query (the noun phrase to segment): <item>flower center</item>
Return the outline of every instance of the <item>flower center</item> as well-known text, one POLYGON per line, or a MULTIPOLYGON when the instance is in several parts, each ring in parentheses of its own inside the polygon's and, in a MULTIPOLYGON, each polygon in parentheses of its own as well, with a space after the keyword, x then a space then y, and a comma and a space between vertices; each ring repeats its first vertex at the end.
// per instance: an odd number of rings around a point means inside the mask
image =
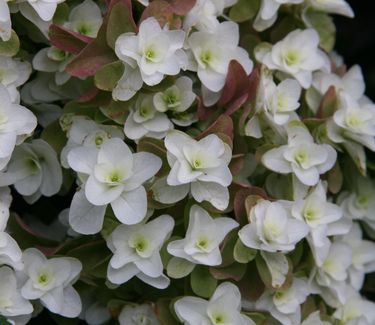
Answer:
POLYGON ((152 47, 148 47, 145 52, 144 54, 147 61, 154 61, 156 59, 157 55, 155 49, 152 47))
POLYGON ((138 255, 143 256, 144 256, 144 254, 147 250, 149 247, 149 243, 147 239, 143 236, 141 235, 137 235, 137 237, 129 243, 130 245, 130 247, 134 248, 134 249, 138 255))
POLYGON ((202 165, 202 161, 199 159, 197 158, 193 160, 193 168, 196 169, 200 168, 202 165))
POLYGON ((98 146, 100 146, 103 142, 104 141, 102 137, 101 136, 97 136, 95 139, 95 144, 98 146))
POLYGON ((296 162, 300 165, 301 165, 307 161, 308 157, 307 153, 304 151, 301 150, 297 151, 294 157, 296 162))
POLYGON ((358 113, 351 113, 350 115, 349 113, 346 119, 346 122, 349 127, 356 128, 360 127, 362 125, 362 121, 358 113))
POLYGON ((148 105, 142 105, 139 110, 139 114, 144 118, 150 117, 151 115, 152 110, 151 109, 148 105))
POLYGON ((288 66, 292 66, 297 64, 300 60, 300 56, 297 52, 293 50, 289 50, 284 57, 285 61, 288 66))
POLYGON ((213 53, 209 50, 204 50, 206 51, 202 51, 200 58, 203 63, 207 65, 209 65, 213 58, 213 53))
POLYGON ((201 238, 197 239, 196 243, 196 247, 200 249, 201 250, 206 251, 208 249, 209 245, 209 241, 208 239, 203 237, 204 238, 201 238))
POLYGON ((356 206, 360 208, 366 208, 368 206, 369 202, 369 198, 366 194, 362 194, 358 196, 355 202, 356 206))
POLYGON ((151 325, 152 323, 148 316, 141 314, 140 314, 133 317, 132 320, 134 324, 135 325, 151 325))
POLYGON ((312 209, 313 208, 310 208, 306 209, 304 213, 304 217, 307 221, 311 221, 315 220, 319 218, 319 215, 316 210, 312 209))
POLYGON ((217 325, 226 323, 226 318, 224 314, 220 313, 216 313, 211 316, 211 318, 212 324, 217 325))

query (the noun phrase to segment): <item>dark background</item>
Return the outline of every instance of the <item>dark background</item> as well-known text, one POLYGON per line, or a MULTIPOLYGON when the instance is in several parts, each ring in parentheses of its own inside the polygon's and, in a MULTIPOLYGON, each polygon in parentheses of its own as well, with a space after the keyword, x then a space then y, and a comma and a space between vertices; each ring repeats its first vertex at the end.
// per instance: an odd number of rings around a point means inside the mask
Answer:
POLYGON ((336 48, 337 52, 343 56, 346 63, 349 67, 355 64, 359 64, 362 68, 366 83, 366 94, 375 102, 375 18, 373 9, 374 1, 372 0, 346 0, 352 7, 355 13, 355 18, 352 19, 339 16, 335 16, 334 20, 337 28, 337 39, 336 48))

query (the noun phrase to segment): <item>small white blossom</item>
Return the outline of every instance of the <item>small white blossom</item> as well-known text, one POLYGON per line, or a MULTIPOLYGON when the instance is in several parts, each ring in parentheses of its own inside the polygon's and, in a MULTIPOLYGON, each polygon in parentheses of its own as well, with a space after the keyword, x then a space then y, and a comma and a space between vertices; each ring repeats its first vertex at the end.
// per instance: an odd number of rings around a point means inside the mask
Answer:
POLYGON ((329 304, 337 304, 338 301, 342 303, 346 301, 347 297, 347 286, 346 281, 348 278, 348 270, 352 262, 352 250, 350 246, 344 243, 338 242, 333 242, 330 247, 329 253, 321 267, 317 267, 312 274, 315 274, 315 280, 319 287, 322 298, 329 304))
POLYGON ((163 273, 163 266, 160 255, 160 250, 165 241, 169 238, 174 226, 174 222, 173 218, 167 215, 163 215, 145 224, 141 224, 129 226, 121 225, 115 229, 107 241, 108 246, 114 254, 109 263, 107 276, 110 281, 115 284, 121 284, 126 282, 135 276, 144 282, 159 289, 165 288, 169 285, 170 281, 163 273))
POLYGON ((0 269, 0 315, 7 317, 17 316, 31 314, 33 311, 33 307, 29 301, 22 297, 18 289, 17 284, 17 280, 13 270, 10 268, 5 266, 1 266, 0 269))
POLYGON ((299 100, 301 93, 301 88, 299 84, 296 80, 290 79, 285 79, 277 85, 271 80, 265 85, 265 104, 264 108, 273 122, 279 125, 286 124, 292 117, 291 113, 295 111, 300 105, 299 100))
POLYGON ((289 135, 288 144, 268 151, 262 156, 262 163, 270 170, 283 174, 293 173, 298 179, 302 183, 306 185, 313 186, 317 184, 319 180, 319 175, 324 173, 331 169, 336 162, 337 154, 331 145, 323 144, 315 144, 312 137, 307 130, 302 127, 294 127, 290 130, 289 135))
POLYGON ((352 18, 354 17, 354 13, 352 9, 348 3, 344 0, 308 0, 307 3, 312 7, 321 11, 334 14, 338 14, 352 18))
POLYGON ((195 264, 200 264, 213 266, 222 264, 222 259, 219 246, 229 232, 238 226, 238 224, 235 220, 225 217, 219 217, 214 219, 203 209, 197 205, 193 205, 190 210, 189 219, 189 223, 185 238, 180 240, 173 241, 168 244, 167 249, 170 254, 177 257, 185 259, 195 264))
POLYGON ((273 45, 265 48, 258 49, 257 54, 256 52, 257 59, 267 66, 270 70, 278 70, 286 74, 295 78, 300 83, 302 87, 306 89, 310 87, 312 83, 312 72, 319 70, 329 70, 329 62, 327 56, 318 48, 319 42, 319 34, 313 29, 301 30, 297 29, 288 34, 285 38, 273 45))
POLYGON ((108 139, 113 138, 118 138, 123 139, 124 137, 123 133, 121 129, 115 126, 111 126, 107 125, 99 124, 89 119, 81 117, 74 117, 71 123, 71 125, 67 133, 68 140, 61 153, 61 162, 63 167, 69 168, 67 158, 68 152, 74 148, 82 146, 89 147, 95 147, 99 149, 108 139))
POLYGON ((21 142, 21 137, 30 134, 35 128, 37 124, 37 121, 33 113, 21 105, 13 104, 6 88, 0 85, 0 100, 2 104, 0 108, 0 172, 6 165, 10 159, 15 146, 21 142))
POLYGON ((56 153, 48 143, 41 139, 36 139, 29 143, 24 143, 16 147, 5 172, 1 172, 0 182, 1 186, 13 184, 15 188, 28 202, 32 203, 39 199, 42 195, 50 197, 59 191, 62 184, 62 173, 60 165, 58 161, 56 153))
POLYGON ((25 267, 23 271, 26 277, 25 282, 21 289, 21 293, 24 298, 31 300, 40 299, 41 304, 54 313, 60 314, 65 317, 75 318, 81 313, 81 300, 77 292, 72 286, 81 271, 82 267, 80 261, 75 258, 67 257, 62 257, 47 259, 39 250, 32 248, 24 250, 23 257, 25 267))
POLYGON ((352 264, 348 270, 349 274, 350 283, 356 290, 360 290, 363 285, 364 281, 365 273, 375 272, 375 258, 374 254, 375 248, 375 243, 367 240, 362 240, 362 231, 358 223, 353 223, 352 227, 349 233, 343 236, 340 236, 340 241, 346 243, 351 247, 352 251, 352 264))
POLYGON ((375 305, 374 303, 363 298, 357 293, 352 293, 349 299, 337 309, 333 315, 334 319, 341 321, 342 324, 349 325, 369 325, 374 324, 375 320, 375 305))
POLYGON ((334 203, 327 202, 326 191, 321 181, 304 199, 299 199, 295 201, 292 207, 292 215, 297 219, 305 222, 311 230, 307 238, 311 249, 314 255, 317 265, 321 266, 328 254, 330 245, 329 239, 327 238, 329 229, 328 225, 342 218, 342 209, 334 203))
POLYGON ((38 71, 46 72, 50 72, 55 74, 55 81, 57 85, 62 85, 67 82, 70 78, 69 74, 65 72, 65 68, 70 61, 73 57, 69 53, 62 50, 53 46, 51 47, 44 48, 37 52, 33 58, 32 64, 34 69, 38 71))
POLYGON ((154 105, 152 95, 139 95, 135 104, 135 108, 132 108, 126 120, 124 127, 124 132, 127 137, 133 140, 138 140, 145 136, 159 139, 164 138, 169 130, 173 128, 173 125, 167 116, 167 115, 157 110, 154 105))
POLYGON ((13 103, 19 103, 20 99, 19 93, 17 88, 25 83, 29 78, 32 71, 30 63, 25 61, 4 56, 0 56, 0 82, 7 90, 13 103))
POLYGON ((72 149, 68 155, 68 163, 81 177, 85 183, 84 187, 74 195, 69 214, 69 221, 73 229, 80 233, 89 234, 96 233, 101 230, 106 207, 110 203, 116 217, 124 224, 137 224, 145 218, 147 210, 147 196, 146 191, 142 184, 155 175, 161 166, 161 159, 151 153, 141 152, 133 154, 125 143, 121 139, 113 138, 106 141, 99 149, 91 147, 80 147, 72 149))
POLYGON ((342 76, 332 73, 328 73, 320 71, 313 74, 313 80, 312 87, 307 90, 306 94, 306 98, 307 102, 312 110, 316 113, 319 107, 323 96, 328 90, 332 86, 334 87, 337 94, 345 93, 355 100, 359 100, 363 97, 365 89, 365 84, 363 76, 361 69, 358 65, 352 67, 342 76))
POLYGON ((228 166, 232 156, 231 148, 217 136, 213 134, 207 136, 198 141, 193 139, 185 133, 178 131, 170 131, 165 139, 165 145, 168 151, 167 154, 168 162, 171 168, 167 180, 168 186, 179 186, 178 192, 185 195, 176 197, 177 201, 186 196, 190 189, 191 193, 195 200, 199 202, 208 201, 218 209, 223 210, 228 206, 229 200, 229 193, 227 187, 232 183, 232 176, 228 166))
POLYGON ((192 33, 189 37, 187 43, 192 52, 195 61, 190 62, 189 69, 196 72, 204 87, 213 92, 218 92, 222 90, 225 84, 226 78, 228 71, 229 64, 231 60, 238 60, 248 75, 252 70, 253 64, 249 57, 248 53, 242 48, 238 47, 239 39, 239 29, 238 25, 232 22, 224 22, 219 24, 213 32, 200 31, 192 33))
POLYGON ((141 79, 149 86, 155 85, 160 83, 165 75, 177 75, 184 66, 186 61, 186 55, 182 49, 185 36, 185 32, 181 30, 172 30, 162 29, 157 21, 153 16, 143 21, 140 25, 138 34, 130 33, 121 34, 116 41, 115 50, 117 55, 121 60, 130 65, 133 69, 138 66, 141 79))
POLYGON ((217 17, 223 15, 224 9, 234 5, 238 0, 197 0, 194 6, 187 14, 184 19, 183 28, 187 30, 193 27, 199 30, 206 31, 211 31, 215 30, 220 23, 217 17))
POLYGON ((193 84, 192 80, 188 77, 182 76, 175 81, 174 85, 161 92, 156 93, 153 98, 153 102, 155 107, 157 111, 162 112, 170 111, 177 112, 183 112, 187 110, 193 103, 196 97, 196 96, 192 90, 193 84))
POLYGON ((291 207, 291 202, 287 201, 280 201, 272 202, 265 200, 261 200, 250 210, 249 220, 249 224, 244 226, 239 232, 239 237, 245 246, 256 249, 269 252, 275 252, 279 251, 286 252, 293 250, 296 244, 308 234, 308 228, 305 223, 292 217, 290 209, 291 207))
POLYGON ((141 305, 137 305, 133 306, 131 305, 127 305, 122 309, 120 314, 118 318, 120 325, 130 325, 128 324, 137 325, 160 325, 160 323, 156 316, 155 312, 149 304, 143 304, 141 305))
POLYGON ((262 0, 260 6, 258 14, 254 22, 254 28, 258 31, 263 31, 273 25, 277 18, 277 13, 281 5, 288 4, 300 4, 305 0, 262 0))
POLYGON ((333 118, 328 124, 327 128, 328 132, 328 137, 333 141, 337 143, 342 143, 346 141, 353 141, 369 148, 370 150, 375 151, 375 105, 371 103, 362 104, 346 94, 342 94, 340 97, 340 105, 338 110, 334 113, 333 118))
POLYGON ((239 289, 233 284, 229 282, 224 282, 218 286, 209 301, 196 297, 187 296, 175 301, 174 308, 179 319, 186 325, 217 324, 256 325, 251 319, 246 316, 241 314, 241 295, 239 289))
POLYGON ((294 278, 291 287, 284 291, 274 291, 266 290, 258 300, 256 303, 256 308, 262 310, 268 310, 274 318, 281 322, 284 325, 291 325, 300 324, 301 320, 301 313, 300 306, 306 299, 310 292, 307 281, 299 278, 294 278))
POLYGON ((67 27, 74 31, 87 36, 95 38, 100 27, 102 23, 102 17, 100 9, 98 5, 94 1, 90 0, 86 0, 78 5, 74 7, 71 11, 69 15, 69 20, 65 24, 67 27))
POLYGON ((375 209, 375 187, 372 180, 366 179, 361 178, 353 192, 349 192, 345 191, 340 194, 338 198, 338 203, 343 209, 345 215, 349 218, 353 220, 360 220, 362 221, 371 228, 375 230, 375 216, 373 212, 375 209))

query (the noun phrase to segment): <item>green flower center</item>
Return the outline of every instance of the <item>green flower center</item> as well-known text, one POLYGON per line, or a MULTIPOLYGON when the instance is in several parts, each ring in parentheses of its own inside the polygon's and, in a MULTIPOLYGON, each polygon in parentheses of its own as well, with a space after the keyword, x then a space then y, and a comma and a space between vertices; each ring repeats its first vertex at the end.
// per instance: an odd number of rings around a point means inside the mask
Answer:
POLYGON ((287 52, 284 58, 287 65, 290 66, 294 65, 299 62, 300 58, 297 52, 291 50, 287 52))
POLYGON ((199 249, 204 250, 206 250, 208 248, 209 244, 209 242, 207 238, 200 238, 196 241, 196 245, 199 249))

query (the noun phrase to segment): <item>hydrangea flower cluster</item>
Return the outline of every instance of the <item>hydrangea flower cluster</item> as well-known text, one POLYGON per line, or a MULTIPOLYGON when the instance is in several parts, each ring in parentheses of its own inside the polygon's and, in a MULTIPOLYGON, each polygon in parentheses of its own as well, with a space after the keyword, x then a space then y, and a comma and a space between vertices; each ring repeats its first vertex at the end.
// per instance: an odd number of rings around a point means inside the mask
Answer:
POLYGON ((360 66, 347 67, 334 49, 335 31, 331 13, 351 17, 355 14, 345 0, 110 0, 102 1, 42 0, 0 1, 0 323, 23 325, 48 313, 58 324, 70 323, 69 317, 91 324, 186 325, 238 325, 277 324, 288 325, 375 325, 375 304, 365 297, 374 290, 371 272, 375 272, 375 165, 367 157, 375 148, 375 104, 365 96, 365 86, 360 66))

